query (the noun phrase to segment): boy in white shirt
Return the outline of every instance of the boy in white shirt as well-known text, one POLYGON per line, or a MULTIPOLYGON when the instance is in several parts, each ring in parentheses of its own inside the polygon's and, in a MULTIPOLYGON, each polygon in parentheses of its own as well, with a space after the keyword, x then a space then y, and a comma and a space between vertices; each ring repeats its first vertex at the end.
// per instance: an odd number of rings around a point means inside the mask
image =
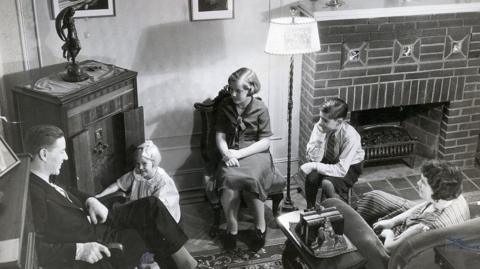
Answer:
POLYGON ((320 185, 326 198, 341 198, 346 201, 348 191, 358 179, 362 171, 362 163, 365 154, 362 148, 360 135, 352 126, 345 121, 348 110, 348 106, 341 98, 328 98, 322 105, 320 109, 320 118, 313 128, 307 147, 307 158, 311 161, 304 164, 300 167, 301 171, 306 175, 305 187, 307 204, 307 208, 311 208, 315 206, 316 196, 320 185))

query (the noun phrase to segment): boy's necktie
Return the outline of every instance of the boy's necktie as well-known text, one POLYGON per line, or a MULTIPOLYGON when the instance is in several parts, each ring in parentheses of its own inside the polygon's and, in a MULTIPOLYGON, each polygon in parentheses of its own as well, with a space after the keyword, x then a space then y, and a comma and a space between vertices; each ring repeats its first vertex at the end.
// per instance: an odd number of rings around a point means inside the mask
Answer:
POLYGON ((332 131, 330 134, 326 145, 325 158, 327 162, 332 164, 336 162, 336 156, 334 146, 335 148, 335 132, 332 131))

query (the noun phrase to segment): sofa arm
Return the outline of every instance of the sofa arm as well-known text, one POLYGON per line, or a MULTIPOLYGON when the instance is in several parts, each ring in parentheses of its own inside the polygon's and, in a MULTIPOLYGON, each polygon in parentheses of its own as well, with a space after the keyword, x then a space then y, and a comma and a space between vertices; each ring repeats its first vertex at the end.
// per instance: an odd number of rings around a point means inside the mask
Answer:
POLYGON ((434 230, 418 234, 408 239, 399 246, 391 256, 388 267, 390 269, 399 269, 403 268, 414 258, 424 252, 436 246, 448 244, 452 240, 458 240, 469 241, 475 239, 480 239, 480 218, 474 218, 476 219, 471 219, 463 223, 444 228, 434 230))

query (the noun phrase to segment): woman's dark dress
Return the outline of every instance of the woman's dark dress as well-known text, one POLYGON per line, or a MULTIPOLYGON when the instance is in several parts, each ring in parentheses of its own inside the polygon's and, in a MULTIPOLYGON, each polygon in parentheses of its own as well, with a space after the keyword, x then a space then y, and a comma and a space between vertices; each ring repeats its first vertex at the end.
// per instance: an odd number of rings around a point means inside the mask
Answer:
MULTIPOLYGON (((268 109, 260 99, 253 98, 240 116, 238 113, 236 107, 231 98, 227 96, 218 107, 215 130, 226 134, 226 141, 229 149, 242 149, 264 138, 271 136, 270 121, 268 109)), ((217 185, 220 191, 225 188, 242 191, 246 191, 257 194, 260 200, 265 201, 274 178, 274 167, 269 149, 243 158, 239 160, 240 167, 227 167, 223 161, 217 171, 217 185)))

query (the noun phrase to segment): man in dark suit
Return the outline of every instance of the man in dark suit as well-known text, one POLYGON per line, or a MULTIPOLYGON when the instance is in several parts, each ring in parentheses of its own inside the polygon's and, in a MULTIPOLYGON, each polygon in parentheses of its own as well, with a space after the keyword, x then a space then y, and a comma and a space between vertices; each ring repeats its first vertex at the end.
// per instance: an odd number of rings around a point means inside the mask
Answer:
MULTIPOLYGON (((110 211, 96 199, 78 191, 67 191, 49 181, 51 175, 59 175, 62 162, 68 159, 66 151, 66 144, 63 131, 57 127, 49 125, 33 126, 27 133, 26 140, 26 150, 32 155, 30 181, 30 196, 35 230, 38 235, 37 251, 40 265, 49 268, 131 268, 138 263, 141 255, 147 250, 155 254, 155 260, 161 265, 168 261, 173 261, 178 268, 196 268, 197 262, 184 247, 187 237, 160 200, 153 197, 141 199, 125 204, 110 211), (112 253, 108 247, 111 242, 120 242, 124 248, 124 255, 110 258, 112 253)), ((172 268, 170 264, 164 268, 172 268)))

